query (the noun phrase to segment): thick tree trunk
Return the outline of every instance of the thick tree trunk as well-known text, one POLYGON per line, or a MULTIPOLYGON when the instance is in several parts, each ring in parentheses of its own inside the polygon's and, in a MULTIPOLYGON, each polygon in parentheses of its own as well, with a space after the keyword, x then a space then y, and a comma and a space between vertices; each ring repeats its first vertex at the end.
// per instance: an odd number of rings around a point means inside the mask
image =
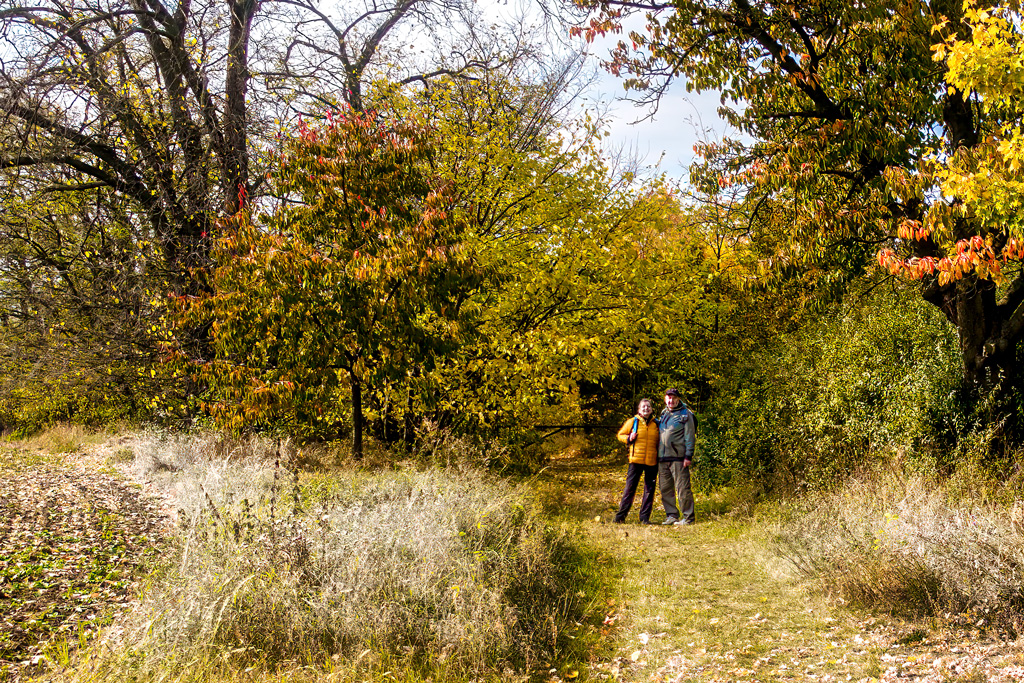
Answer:
POLYGON ((233 214, 241 208, 247 191, 249 164, 247 149, 246 112, 246 100, 249 77, 248 64, 248 51, 251 23, 259 6, 258 0, 229 0, 231 15, 225 84, 226 103, 224 116, 225 148, 222 158, 223 166, 223 184, 225 191, 225 209, 228 214, 233 214))
MULTIPOLYGON (((1006 441, 1015 442, 1023 432, 1013 399, 1019 390, 1021 376, 1017 368, 1018 347, 1024 335, 1024 277, 1019 277, 1000 295, 996 283, 972 273, 941 288, 936 281, 925 287, 924 298, 939 307, 957 330, 964 371, 961 393, 968 404, 985 411, 987 423, 999 426, 1006 441)), ((974 149, 979 143, 979 132, 973 109, 966 95, 958 89, 947 84, 942 116, 951 155, 961 148, 974 149)), ((955 228, 956 238, 964 239, 980 233, 980 227, 964 219, 955 228)))
POLYGON ((964 371, 962 390, 965 399, 972 403, 985 399, 986 410, 1001 414, 990 415, 996 422, 1005 425, 1008 435, 1020 432, 1015 409, 1006 401, 1019 390, 1021 377, 1018 367, 1018 347, 1024 336, 1024 283, 1020 280, 1013 283, 1002 297, 997 297, 997 287, 992 281, 980 279, 973 274, 941 288, 934 284, 924 290, 925 299, 939 307, 957 330, 964 371))

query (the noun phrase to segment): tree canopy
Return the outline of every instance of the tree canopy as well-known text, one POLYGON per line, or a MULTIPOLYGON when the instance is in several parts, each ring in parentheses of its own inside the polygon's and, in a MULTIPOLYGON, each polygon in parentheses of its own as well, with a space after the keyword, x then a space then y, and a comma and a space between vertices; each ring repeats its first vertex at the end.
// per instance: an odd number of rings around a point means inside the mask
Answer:
POLYGON ((581 56, 547 49, 525 23, 486 27, 463 0, 421 0, 332 7, 297 1, 43 3, 27 6, 9 0, 0 9, 7 53, 0 63, 0 203, 0 315, 3 420, 13 425, 122 416, 188 421, 201 410, 222 428, 286 432, 310 439, 349 437, 358 456, 367 437, 412 445, 432 428, 527 442, 536 423, 615 423, 639 396, 678 385, 701 416, 709 480, 726 481, 735 472, 797 484, 848 471, 862 450, 954 452, 972 430, 1012 445, 1021 433, 1018 360, 1024 327, 1024 236, 1021 225, 1021 16, 1012 8, 949 1, 769 3, 606 0, 577 3, 591 15, 575 32, 589 38, 619 30, 629 12, 646 12, 647 27, 619 43, 607 63, 641 99, 654 104, 674 83, 722 93, 722 115, 740 131, 738 138, 701 142, 688 179, 674 179, 609 152, 602 120, 577 108, 587 76, 581 56))
POLYGON ((958 2, 767 2, 607 2, 599 3, 589 25, 576 30, 592 37, 616 29, 625 11, 647 10, 647 29, 620 43, 610 60, 611 69, 627 76, 626 84, 656 98, 677 78, 685 79, 687 88, 720 90, 727 119, 748 137, 749 143, 704 146, 705 157, 724 160, 716 181, 722 186, 739 184, 746 188, 752 223, 775 221, 783 207, 790 213, 781 225, 778 259, 783 267, 814 274, 818 288, 838 291, 878 260, 888 272, 921 280, 921 297, 937 306, 958 331, 967 391, 974 393, 1017 387, 1017 354, 1024 328, 1024 292, 1019 249, 1008 222, 988 219, 964 193, 964 171, 991 153, 1017 124, 1017 116, 974 79, 985 75, 966 55, 992 53, 992 31, 1010 31, 1013 24, 958 2))

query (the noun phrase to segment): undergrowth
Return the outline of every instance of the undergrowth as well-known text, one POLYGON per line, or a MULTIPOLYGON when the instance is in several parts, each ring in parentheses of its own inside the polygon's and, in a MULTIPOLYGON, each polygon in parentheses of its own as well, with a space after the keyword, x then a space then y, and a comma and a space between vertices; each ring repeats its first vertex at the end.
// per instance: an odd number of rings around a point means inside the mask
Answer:
POLYGON ((886 467, 852 480, 836 490, 812 495, 789 507, 776 535, 776 550, 805 576, 818 579, 830 593, 853 605, 875 609, 905 617, 930 616, 975 623, 978 627, 993 625, 1018 633, 1024 612, 1024 503, 992 503, 991 484, 976 486, 974 495, 964 495, 969 488, 955 478, 944 482, 897 467, 886 467))
POLYGON ((104 441, 107 437, 106 433, 80 425, 67 423, 58 423, 20 439, 19 443, 23 448, 34 449, 55 455, 78 452, 85 446, 98 444, 104 441))
POLYGON ((128 625, 72 662, 57 662, 63 680, 233 680, 244 670, 275 676, 340 680, 382 676, 458 680, 526 676, 537 669, 582 656, 587 644, 571 635, 590 610, 596 572, 594 558, 572 526, 550 523, 527 491, 473 469, 404 470, 372 474, 349 469, 306 474, 290 469, 284 459, 274 459, 271 444, 211 448, 220 458, 201 458, 194 443, 181 440, 137 448, 140 466, 149 467, 156 481, 177 497, 179 509, 173 554, 165 569, 153 577, 128 625))

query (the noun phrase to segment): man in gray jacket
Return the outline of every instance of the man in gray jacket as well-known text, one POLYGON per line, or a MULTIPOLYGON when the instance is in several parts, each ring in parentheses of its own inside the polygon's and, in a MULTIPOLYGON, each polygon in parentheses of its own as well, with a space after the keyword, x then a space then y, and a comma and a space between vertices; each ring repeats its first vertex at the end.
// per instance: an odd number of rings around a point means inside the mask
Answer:
POLYGON ((693 461, 696 429, 696 417, 682 401, 678 389, 670 388, 665 393, 665 408, 661 414, 660 423, 660 435, 658 453, 660 490, 663 504, 667 517, 663 524, 668 525, 672 524, 687 525, 695 522, 695 506, 690 484, 690 467, 693 461))

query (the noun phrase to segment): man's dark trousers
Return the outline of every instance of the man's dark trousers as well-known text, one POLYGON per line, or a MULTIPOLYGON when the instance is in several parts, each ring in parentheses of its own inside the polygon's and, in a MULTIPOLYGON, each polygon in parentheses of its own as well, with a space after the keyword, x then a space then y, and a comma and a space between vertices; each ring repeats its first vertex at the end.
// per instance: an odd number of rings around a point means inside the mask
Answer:
POLYGON ((657 465, 650 466, 634 463, 629 463, 625 491, 621 500, 619 508, 615 518, 616 522, 623 522, 632 506, 641 475, 644 479, 644 487, 639 514, 640 521, 645 522, 649 521, 653 507, 658 469, 657 465))

